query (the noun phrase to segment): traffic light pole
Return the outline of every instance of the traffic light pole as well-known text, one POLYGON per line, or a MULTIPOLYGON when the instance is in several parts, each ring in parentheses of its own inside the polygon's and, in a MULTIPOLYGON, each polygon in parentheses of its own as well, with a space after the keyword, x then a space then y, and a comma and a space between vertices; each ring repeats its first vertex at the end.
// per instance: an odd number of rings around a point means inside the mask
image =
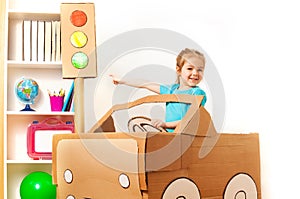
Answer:
POLYGON ((84 128, 84 78, 75 78, 74 81, 74 113, 75 133, 84 133, 85 129, 84 128))

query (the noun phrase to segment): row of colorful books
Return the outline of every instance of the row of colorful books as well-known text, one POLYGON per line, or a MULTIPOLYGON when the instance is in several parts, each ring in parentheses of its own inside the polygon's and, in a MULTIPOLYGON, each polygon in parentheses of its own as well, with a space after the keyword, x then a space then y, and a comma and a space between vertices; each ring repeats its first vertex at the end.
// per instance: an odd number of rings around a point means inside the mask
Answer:
POLYGON ((61 40, 60 21, 49 21, 27 20, 10 20, 9 29, 9 51, 8 55, 9 60, 23 61, 44 62, 54 62, 61 61, 61 40), (19 45, 22 44, 22 46, 19 45))

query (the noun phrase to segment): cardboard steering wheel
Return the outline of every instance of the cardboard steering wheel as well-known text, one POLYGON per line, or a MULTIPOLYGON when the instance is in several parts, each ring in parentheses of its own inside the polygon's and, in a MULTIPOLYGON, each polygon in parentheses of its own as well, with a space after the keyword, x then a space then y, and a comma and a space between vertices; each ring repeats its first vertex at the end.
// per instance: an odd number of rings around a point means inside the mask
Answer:
POLYGON ((166 132, 166 130, 160 127, 156 127, 151 124, 151 119, 147 117, 143 116, 138 116, 131 118, 128 122, 128 128, 129 132, 166 132))

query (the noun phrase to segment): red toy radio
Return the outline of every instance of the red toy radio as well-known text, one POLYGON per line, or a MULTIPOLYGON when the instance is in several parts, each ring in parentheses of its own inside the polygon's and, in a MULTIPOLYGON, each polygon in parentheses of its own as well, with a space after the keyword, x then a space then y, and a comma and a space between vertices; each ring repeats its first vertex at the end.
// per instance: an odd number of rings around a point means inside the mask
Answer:
POLYGON ((56 118, 48 118, 46 119, 40 123, 38 121, 34 121, 28 126, 27 131, 27 150, 28 156, 34 159, 52 159, 52 135, 57 134, 74 133, 74 124, 71 122, 64 122, 56 118))

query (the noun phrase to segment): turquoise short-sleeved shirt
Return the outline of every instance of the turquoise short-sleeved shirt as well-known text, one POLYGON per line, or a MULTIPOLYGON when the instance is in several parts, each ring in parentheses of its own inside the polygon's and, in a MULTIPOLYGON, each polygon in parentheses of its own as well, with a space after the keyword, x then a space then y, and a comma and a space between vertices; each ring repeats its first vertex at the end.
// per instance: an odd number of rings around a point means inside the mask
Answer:
MULTIPOLYGON (((166 103, 166 113, 165 120, 166 122, 170 122, 180 120, 184 117, 190 106, 190 104, 171 102, 170 103, 166 103)), ((170 85, 161 85, 160 88, 160 94, 182 94, 199 95, 203 95, 204 97, 201 103, 202 106, 204 106, 206 102, 206 93, 201 89, 197 86, 191 88, 186 90, 178 90, 179 86, 179 84, 174 84, 170 85)), ((167 129, 168 132, 172 132, 175 130, 173 129, 167 129)))

